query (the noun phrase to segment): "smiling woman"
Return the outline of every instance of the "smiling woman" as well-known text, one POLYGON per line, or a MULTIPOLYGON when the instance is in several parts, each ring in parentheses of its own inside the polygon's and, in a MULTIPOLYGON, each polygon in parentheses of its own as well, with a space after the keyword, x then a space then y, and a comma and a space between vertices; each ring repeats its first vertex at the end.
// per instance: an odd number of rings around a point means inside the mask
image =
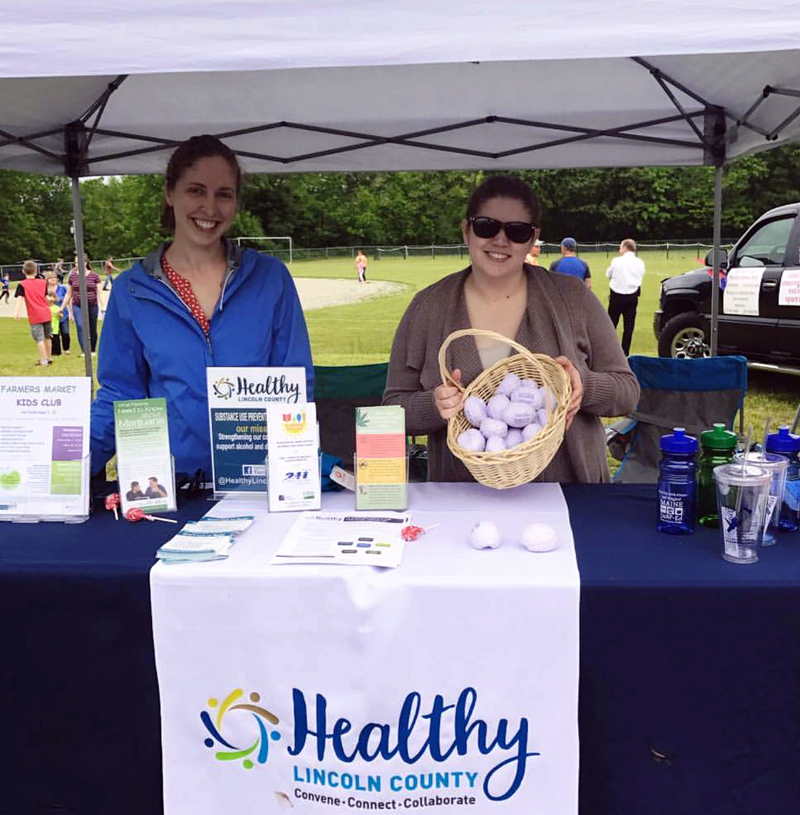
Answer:
POLYGON ((209 366, 303 366, 306 370, 308 399, 313 400, 313 370, 308 336, 300 302, 290 273, 278 259, 236 247, 224 237, 236 213, 241 173, 235 154, 219 139, 208 135, 191 138, 177 148, 167 164, 161 225, 175 236, 118 278, 111 290, 101 341, 98 374, 100 388, 92 409, 92 463, 95 470, 101 469, 114 451, 113 402, 120 400, 165 397, 167 404, 171 450, 180 474, 210 473, 210 443, 205 369, 209 366))
POLYGON ((417 294, 404 315, 393 342, 384 402, 405 407, 408 433, 428 436, 430 479, 442 481, 473 480, 467 469, 446 447, 447 421, 463 409, 462 387, 475 379, 482 371, 510 353, 509 345, 478 343, 470 335, 449 347, 448 367, 455 382, 441 382, 437 354, 447 336, 456 330, 474 328, 497 332, 536 353, 548 354, 568 372, 572 386, 565 441, 539 480, 593 482, 610 480, 601 416, 620 416, 634 409, 638 398, 638 388, 607 314, 596 296, 577 278, 549 273, 541 267, 527 265, 524 259, 538 237, 540 206, 534 194, 523 181, 511 175, 490 177, 472 193, 461 227, 472 265, 441 280, 417 294))

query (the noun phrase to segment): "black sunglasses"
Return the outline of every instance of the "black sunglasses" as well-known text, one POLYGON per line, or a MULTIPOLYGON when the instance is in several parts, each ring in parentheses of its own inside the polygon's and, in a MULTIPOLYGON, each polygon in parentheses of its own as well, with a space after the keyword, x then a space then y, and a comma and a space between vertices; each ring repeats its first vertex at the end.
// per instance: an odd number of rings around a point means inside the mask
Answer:
POLYGON ((521 244, 526 243, 532 239, 536 227, 532 224, 523 222, 502 222, 491 217, 479 216, 473 216, 468 219, 476 236, 480 238, 487 239, 495 237, 502 228, 508 239, 512 242, 521 244))

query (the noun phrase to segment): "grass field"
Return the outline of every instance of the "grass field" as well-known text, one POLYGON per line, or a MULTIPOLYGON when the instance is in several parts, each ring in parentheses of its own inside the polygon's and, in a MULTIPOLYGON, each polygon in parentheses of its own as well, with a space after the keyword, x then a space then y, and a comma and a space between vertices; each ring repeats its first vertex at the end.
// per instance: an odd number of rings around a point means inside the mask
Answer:
MULTIPOLYGON (((368 279, 398 282, 405 287, 400 294, 348 305, 314 310, 306 313, 315 363, 323 365, 347 365, 386 361, 396 327, 410 300, 417 291, 442 277, 463 267, 466 263, 456 255, 435 258, 385 258, 380 261, 370 260, 368 279)), ((635 354, 655 355, 657 351, 651 319, 657 306, 660 281, 665 277, 680 273, 699 265, 694 251, 677 252, 671 249, 669 259, 663 251, 642 252, 641 256, 648 269, 644 279, 632 349, 635 354)), ((85 361, 77 356, 80 350, 73 330, 73 354, 69 357, 62 356, 48 369, 35 368, 36 353, 26 323, 0 318, 0 375, 83 375, 85 361)), ((773 425, 791 422, 800 399, 800 378, 752 371, 745 409, 746 423, 753 424, 756 437, 761 435, 767 415, 773 425)), ((295 262, 292 267, 293 276, 323 279, 355 277, 351 258, 295 262)), ((608 297, 608 287, 604 272, 613 254, 600 253, 583 255, 593 271, 594 291, 605 305, 608 297)), ((548 265, 554 256, 541 258, 548 265)))

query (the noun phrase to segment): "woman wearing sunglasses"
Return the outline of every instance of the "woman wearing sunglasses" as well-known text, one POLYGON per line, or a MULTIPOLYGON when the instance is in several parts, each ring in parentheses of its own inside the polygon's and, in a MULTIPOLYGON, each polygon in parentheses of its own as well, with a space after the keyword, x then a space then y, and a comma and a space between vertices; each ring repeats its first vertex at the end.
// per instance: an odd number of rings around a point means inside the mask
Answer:
MULTIPOLYGON (((437 354, 445 338, 455 330, 470 328, 490 330, 512 338, 535 353, 547 353, 567 370, 574 390, 568 411, 565 442, 538 480, 565 482, 597 482, 609 480, 604 433, 599 417, 624 415, 636 407, 639 389, 603 305, 578 278, 554 274, 523 262, 539 234, 540 203, 527 185, 512 175, 488 177, 471 195, 461 227, 472 265, 420 291, 413 299, 399 325, 392 347, 384 404, 401 404, 406 410, 407 433, 428 436, 429 479, 435 481, 473 481, 465 466, 449 452, 446 443, 446 421, 462 409, 463 397, 460 389, 441 381, 437 354)), ((448 367, 456 381, 466 386, 484 370, 511 352, 510 346, 467 337, 452 343, 448 352, 448 367)))

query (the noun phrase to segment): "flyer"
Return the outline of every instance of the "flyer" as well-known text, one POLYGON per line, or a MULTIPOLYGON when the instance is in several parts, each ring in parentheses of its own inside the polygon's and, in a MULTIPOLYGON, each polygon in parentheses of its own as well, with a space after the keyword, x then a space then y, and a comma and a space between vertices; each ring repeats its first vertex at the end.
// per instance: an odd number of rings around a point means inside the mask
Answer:
POLYGON ((727 275, 725 289, 723 293, 723 310, 726 315, 744 315, 759 316, 759 296, 764 270, 762 266, 757 268, 735 268, 730 270, 727 275))
POLYGON ((356 509, 404 509, 407 505, 407 464, 404 408, 397 406, 356 407, 356 509))
POLYGON ((316 417, 316 407, 314 403, 306 403, 290 407, 280 404, 267 405, 268 443, 268 499, 270 511, 290 511, 320 509, 321 504, 321 484, 319 458, 319 433, 316 417))
POLYGON ((241 493, 264 493, 266 489, 266 404, 273 402, 294 405, 306 403, 306 370, 301 367, 212 367, 207 369, 207 383, 214 491, 218 495, 241 493))
POLYGON ((145 513, 171 511, 176 509, 176 500, 172 459, 170 449, 166 400, 161 398, 139 400, 117 401, 114 406, 117 465, 122 514, 135 506, 145 513))
POLYGON ((296 521, 282 542, 272 561, 274 565, 289 564, 323 564, 360 566, 364 565, 395 568, 401 564, 405 546, 401 531, 409 522, 408 514, 395 512, 372 512, 328 513, 305 512, 296 521))
POLYGON ((35 516, 54 519, 89 517, 89 423, 91 396, 90 381, 87 377, 2 377, 0 381, 0 518, 27 517, 35 516))

